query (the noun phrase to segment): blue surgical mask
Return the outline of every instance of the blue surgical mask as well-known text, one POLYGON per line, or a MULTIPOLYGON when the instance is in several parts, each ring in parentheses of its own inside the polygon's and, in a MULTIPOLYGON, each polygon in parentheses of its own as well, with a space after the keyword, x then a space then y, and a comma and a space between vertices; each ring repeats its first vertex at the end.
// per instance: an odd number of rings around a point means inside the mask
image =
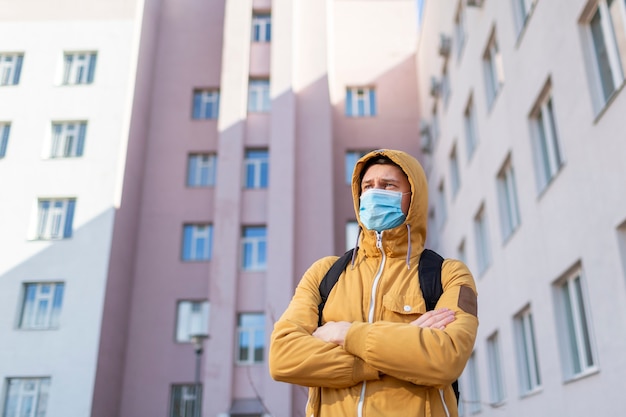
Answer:
POLYGON ((380 231, 394 228, 402 224, 407 219, 401 207, 403 193, 399 192, 380 189, 370 189, 363 193, 360 198, 360 205, 359 214, 361 222, 367 229, 371 230, 380 231))

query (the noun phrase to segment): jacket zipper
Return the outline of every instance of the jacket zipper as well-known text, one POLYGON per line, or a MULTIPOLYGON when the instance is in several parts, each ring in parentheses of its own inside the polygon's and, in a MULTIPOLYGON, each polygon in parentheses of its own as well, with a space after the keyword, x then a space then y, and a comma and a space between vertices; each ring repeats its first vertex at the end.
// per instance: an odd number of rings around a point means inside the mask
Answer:
MULTIPOLYGON (((376 232, 376 246, 380 251, 382 255, 382 258, 380 266, 373 283, 372 288, 370 301, 370 305, 368 315, 368 322, 373 324, 374 320, 374 314, 375 306, 376 294, 378 283, 383 271, 386 259, 386 256, 382 247, 382 232, 376 232)), ((362 387, 358 404, 357 411, 357 416, 362 417, 363 413, 363 407, 364 403, 366 386, 367 382, 363 381, 362 387)))

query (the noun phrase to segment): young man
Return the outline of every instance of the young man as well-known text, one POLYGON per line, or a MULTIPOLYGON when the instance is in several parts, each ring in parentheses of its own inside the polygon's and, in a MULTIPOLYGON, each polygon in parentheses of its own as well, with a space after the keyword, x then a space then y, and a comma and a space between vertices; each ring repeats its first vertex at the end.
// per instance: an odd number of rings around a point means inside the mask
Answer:
POLYGON ((361 230, 360 242, 352 260, 330 293, 323 312, 322 325, 318 327, 319 284, 337 257, 326 257, 315 262, 304 275, 289 306, 275 325, 271 338, 269 357, 270 374, 277 380, 310 387, 306 416, 327 417, 427 417, 454 417, 458 415, 456 400, 451 383, 459 377, 472 352, 478 326, 476 287, 471 274, 464 264, 457 260, 445 259, 441 271, 443 292, 435 310, 427 311, 416 271, 426 238, 428 210, 427 182, 423 169, 415 158, 401 151, 379 150, 367 154, 357 162, 352 179, 354 207, 361 230))

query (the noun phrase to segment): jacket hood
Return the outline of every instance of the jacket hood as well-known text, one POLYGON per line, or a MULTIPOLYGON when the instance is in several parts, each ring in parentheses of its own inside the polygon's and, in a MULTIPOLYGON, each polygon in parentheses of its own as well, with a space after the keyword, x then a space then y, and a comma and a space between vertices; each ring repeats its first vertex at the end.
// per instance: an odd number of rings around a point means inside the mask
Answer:
POLYGON ((406 257, 407 261, 420 255, 424 248, 427 230, 428 206, 428 184, 423 168, 416 158, 402 151, 385 149, 380 149, 369 153, 364 156, 356 163, 352 177, 352 193, 355 212, 361 231, 359 248, 365 251, 367 256, 380 256, 380 252, 376 245, 376 232, 365 228, 361 222, 359 214, 361 189, 361 179, 363 170, 367 162, 371 159, 383 156, 388 158, 399 166, 407 176, 411 187, 410 206, 404 223, 394 228, 382 232, 383 249, 388 257, 406 257))

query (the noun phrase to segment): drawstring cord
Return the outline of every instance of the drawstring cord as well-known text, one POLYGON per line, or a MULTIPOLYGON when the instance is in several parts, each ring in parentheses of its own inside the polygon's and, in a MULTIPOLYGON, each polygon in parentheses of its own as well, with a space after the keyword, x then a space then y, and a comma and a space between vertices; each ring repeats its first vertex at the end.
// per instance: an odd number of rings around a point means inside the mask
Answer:
POLYGON ((411 232, 410 225, 407 223, 406 225, 408 233, 408 248, 407 252, 406 261, 407 269, 410 270, 410 258, 412 246, 411 245, 411 232))

